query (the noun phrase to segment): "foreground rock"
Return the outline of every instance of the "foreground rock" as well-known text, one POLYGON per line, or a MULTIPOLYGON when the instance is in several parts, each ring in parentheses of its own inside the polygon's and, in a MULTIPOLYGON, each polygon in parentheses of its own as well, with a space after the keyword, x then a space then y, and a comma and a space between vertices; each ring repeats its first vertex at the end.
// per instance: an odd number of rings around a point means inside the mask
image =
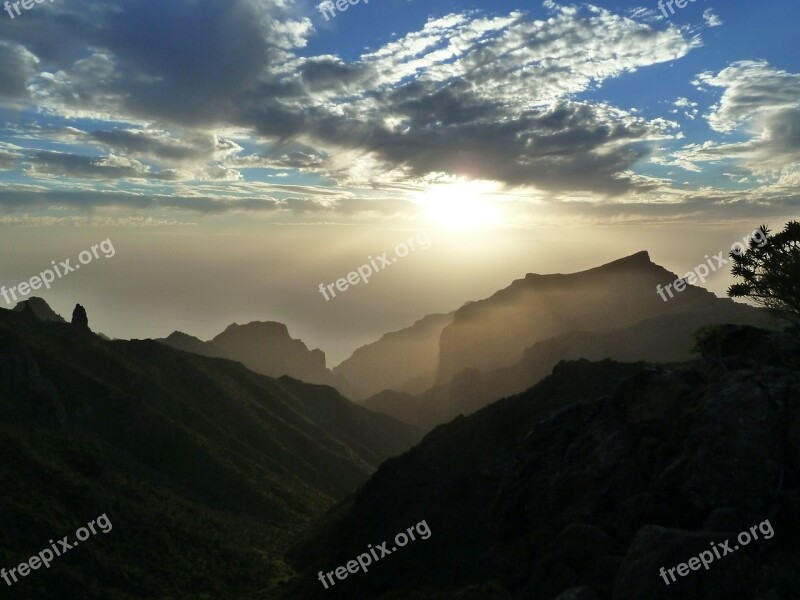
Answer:
POLYGON ((485 589, 484 598, 527 600, 601 599, 606 600, 713 599, 796 600, 800 583, 800 445, 800 339, 745 326, 712 327, 699 337, 700 358, 677 365, 622 364, 609 361, 561 363, 550 376, 533 388, 435 429, 415 449, 385 463, 353 499, 343 504, 291 555, 302 574, 298 584, 305 598, 383 598, 390 590, 404 598, 468 598, 468 590, 485 589), (328 571, 421 519, 426 519, 433 535, 383 559, 375 568, 325 591, 316 580, 317 570, 328 571), (659 570, 674 568, 727 539, 734 548, 737 534, 766 522, 773 532, 709 564, 665 584, 659 570))
POLYGON ((564 588, 588 585, 601 597, 622 600, 670 598, 752 598, 764 593, 791 599, 790 583, 775 574, 797 577, 797 554, 789 541, 798 534, 797 503, 800 437, 800 342, 750 327, 721 327, 700 342, 705 361, 676 368, 655 368, 643 371, 613 395, 596 401, 578 402, 535 425, 499 493, 492 513, 492 529, 498 539, 494 553, 507 587, 523 598, 551 598, 564 588), (748 548, 716 560, 708 570, 693 571, 668 585, 659 574, 660 567, 672 568, 710 548, 710 543, 723 541, 768 519, 776 537, 754 541, 748 548), (624 548, 616 550, 610 540, 624 548))

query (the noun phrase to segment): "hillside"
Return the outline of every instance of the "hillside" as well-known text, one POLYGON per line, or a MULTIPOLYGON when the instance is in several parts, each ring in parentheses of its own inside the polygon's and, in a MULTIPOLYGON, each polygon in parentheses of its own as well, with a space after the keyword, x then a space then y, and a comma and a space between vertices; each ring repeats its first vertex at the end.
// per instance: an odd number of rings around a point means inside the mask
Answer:
POLYGON ((467 369, 457 374, 446 383, 437 385, 420 394, 414 395, 388 390, 365 400, 361 405, 427 430, 451 420, 460 414, 468 415, 501 397, 519 393, 539 382, 562 360, 575 360, 583 358, 597 361, 608 359, 627 362, 646 361, 657 363, 670 363, 690 359, 692 352, 692 339, 694 332, 707 325, 722 324, 735 324, 774 327, 775 323, 767 312, 726 299, 703 299, 685 306, 682 312, 665 314, 645 319, 631 326, 604 332, 573 331, 550 339, 538 342, 526 349, 518 362, 512 366, 485 372, 474 369, 467 369))
POLYGON ((284 590, 286 599, 298 592, 309 598, 468 599, 628 600, 680 598, 690 600, 713 598, 792 600, 800 583, 800 555, 794 542, 800 531, 800 347, 798 339, 747 327, 726 326, 707 333, 701 343, 702 359, 671 366, 581 361, 561 364, 536 387, 434 429, 417 447, 385 463, 350 501, 343 502, 291 555, 304 574, 284 590), (368 544, 387 539, 424 518, 433 534, 397 551, 363 574, 324 591, 316 576, 358 555, 368 544), (755 525, 768 526, 774 534, 666 587, 658 568, 673 567, 755 525))
POLYGON ((385 458, 403 452, 419 438, 408 426, 350 403, 330 388, 258 375, 235 362, 189 354, 152 341, 107 341, 68 324, 41 322, 29 313, 0 310, 0 447, 2 451, 3 509, 0 513, 0 565, 14 566, 45 546, 48 539, 64 536, 104 512, 115 526, 109 534, 94 538, 14 588, 26 598, 120 598, 169 597, 258 598, 289 573, 281 555, 302 527, 362 483, 385 458))

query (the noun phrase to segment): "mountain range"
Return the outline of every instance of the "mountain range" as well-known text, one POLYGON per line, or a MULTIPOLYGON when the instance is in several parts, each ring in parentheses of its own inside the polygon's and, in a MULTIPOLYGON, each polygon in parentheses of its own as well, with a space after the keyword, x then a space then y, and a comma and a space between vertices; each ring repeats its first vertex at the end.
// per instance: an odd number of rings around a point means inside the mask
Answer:
MULTIPOLYGON (((645 360, 657 363, 667 363, 689 359, 692 349, 692 333, 706 325, 729 323, 771 328, 777 325, 766 311, 721 298, 693 285, 667 303, 656 293, 656 287, 676 280, 678 276, 653 263, 645 251, 633 255, 587 271, 565 275, 544 275, 530 274, 484 300, 469 303, 458 310, 441 330, 435 384, 421 394, 408 389, 386 389, 364 400, 363 405, 428 430, 461 414, 469 414, 497 399, 529 388, 548 375, 560 360, 577 359, 632 361, 645 360)), ((384 360, 401 360, 403 355, 393 356, 384 354, 384 360)), ((430 371, 419 370, 416 376, 430 375, 430 371)))
POLYGON ((38 297, 0 313, 0 470, 4 483, 0 527, 0 565, 15 566, 45 545, 105 512, 115 528, 94 538, 14 589, 27 598, 133 599, 142 598, 456 600, 588 600, 693 599, 791 600, 800 583, 800 554, 791 541, 800 533, 800 345, 794 334, 779 332, 767 313, 691 286, 667 303, 654 290, 678 278, 639 253, 588 271, 565 275, 528 275, 500 291, 450 313, 431 315, 361 348, 335 369, 327 368, 324 354, 291 337, 287 326, 273 322, 234 324, 208 342, 177 331, 162 340, 109 340, 91 331, 87 311, 78 304, 69 324, 38 297), (659 567, 677 565, 710 545, 768 519, 777 535, 668 588, 658 576, 659 567), (325 590, 318 578, 423 519, 432 531, 358 575, 325 590))
POLYGON ((282 553, 305 526, 361 484, 387 458, 411 447, 420 437, 413 428, 349 402, 331 387, 308 384, 288 377, 272 378, 254 373, 238 362, 180 351, 154 341, 107 341, 83 328, 51 318, 42 322, 31 310, 0 310, 0 474, 4 483, 0 527, 0 565, 12 567, 47 545, 47 540, 71 532, 99 514, 106 513, 115 527, 108 535, 95 539, 20 585, 20 598, 53 598, 54 589, 64 598, 123 598, 168 597, 259 598, 289 574, 282 553))
POLYGON ((598 267, 572 274, 529 274, 483 300, 469 301, 451 313, 427 315, 407 328, 385 334, 374 342, 361 347, 339 365, 329 370, 322 350, 311 350, 300 340, 292 339, 285 325, 273 322, 254 322, 243 325, 233 324, 208 342, 177 331, 157 341, 188 352, 236 360, 255 372, 274 377, 286 375, 311 383, 329 385, 373 411, 381 412, 424 430, 479 409, 498 398, 524 391, 545 377, 560 360, 586 358, 594 360, 609 358, 621 361, 646 360, 661 364, 690 358, 692 333, 704 325, 729 323, 771 328, 776 325, 766 311, 721 298, 692 284, 667 302, 656 291, 679 277, 652 262, 647 252, 643 251, 598 267))

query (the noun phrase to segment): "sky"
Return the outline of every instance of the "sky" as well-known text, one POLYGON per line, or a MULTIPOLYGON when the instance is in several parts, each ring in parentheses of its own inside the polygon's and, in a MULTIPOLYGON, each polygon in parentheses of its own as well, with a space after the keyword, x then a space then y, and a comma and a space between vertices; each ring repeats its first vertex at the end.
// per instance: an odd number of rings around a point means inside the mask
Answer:
MULTIPOLYGON (((304 0, 54 0, 0 10, 0 285, 13 286, 107 239, 115 248, 37 292, 68 317, 76 301, 86 306, 92 327, 116 338, 164 337, 176 328, 207 340, 234 321, 277 320, 287 324, 292 335, 324 350, 333 366, 358 346, 431 313, 452 311, 467 301, 482 298, 530 272, 573 272, 646 249, 656 263, 683 274, 764 223, 776 228, 797 215, 800 194, 800 57, 796 50, 800 5, 794 0, 743 2, 699 0, 685 4, 632 1, 581 3, 493 0, 361 0, 341 11, 304 0), (319 290, 417 235, 431 241, 327 301, 319 290)), ((706 287, 723 296, 731 278, 718 272, 706 287)))

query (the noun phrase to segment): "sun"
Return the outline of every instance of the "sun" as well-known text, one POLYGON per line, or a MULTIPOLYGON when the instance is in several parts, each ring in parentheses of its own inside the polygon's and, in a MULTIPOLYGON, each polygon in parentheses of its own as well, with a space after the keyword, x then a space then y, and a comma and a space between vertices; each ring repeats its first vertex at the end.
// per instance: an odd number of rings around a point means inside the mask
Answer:
POLYGON ((439 228, 457 230, 466 230, 485 229, 495 227, 499 221, 499 212, 497 207, 490 199, 490 193, 495 190, 495 185, 490 182, 472 181, 441 184, 435 184, 419 195, 419 201, 423 206, 427 218, 436 223, 439 228))

